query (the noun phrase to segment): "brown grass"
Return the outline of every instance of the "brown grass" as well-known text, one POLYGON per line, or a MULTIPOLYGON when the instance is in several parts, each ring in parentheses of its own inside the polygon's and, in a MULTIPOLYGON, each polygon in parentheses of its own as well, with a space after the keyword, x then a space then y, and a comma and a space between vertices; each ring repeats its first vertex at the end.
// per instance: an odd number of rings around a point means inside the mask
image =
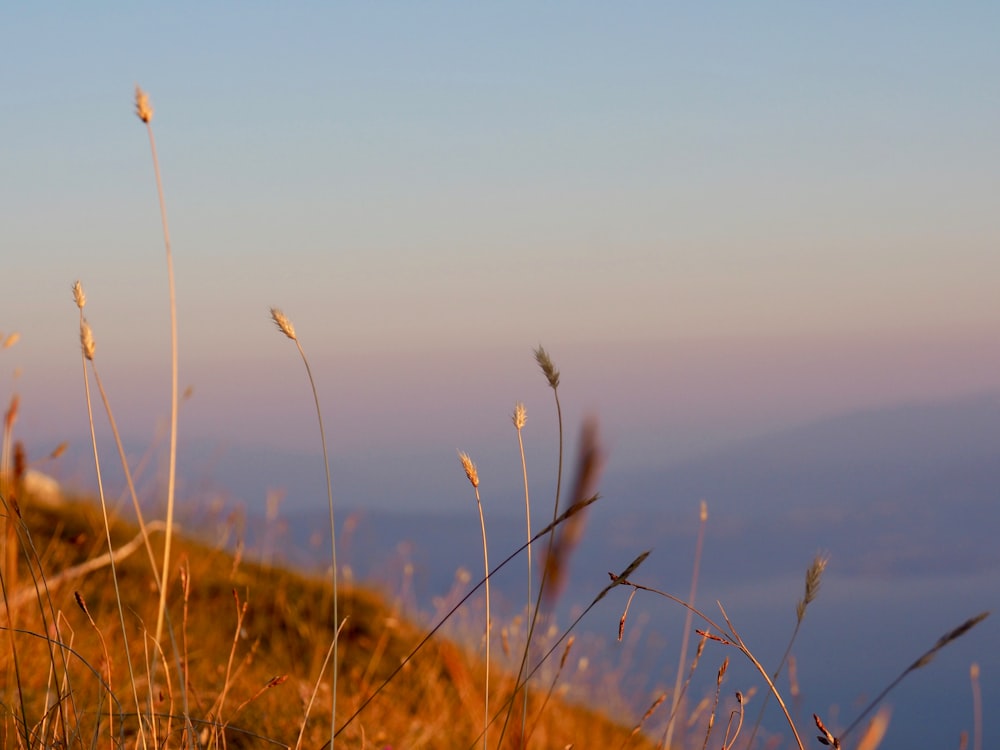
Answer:
MULTIPOLYGON (((230 553, 179 535, 174 541, 184 572, 167 597, 171 607, 184 609, 176 631, 190 703, 185 710, 176 681, 156 693, 150 734, 157 746, 182 747, 196 739, 203 746, 226 747, 293 746, 303 725, 303 708, 334 634, 328 582, 281 569, 236 562, 230 553)), ((64 577, 46 593, 65 624, 62 641, 73 631, 72 647, 65 646, 76 711, 70 711, 68 694, 60 694, 69 715, 64 727, 50 723, 41 734, 47 713, 52 710, 46 669, 22 669, 18 690, 25 700, 28 740, 10 713, 0 725, 0 742, 5 747, 51 745, 89 746, 93 736, 104 738, 98 746, 128 747, 138 735, 137 709, 126 684, 121 681, 124 650, 110 568, 105 566, 74 579, 64 577)), ((466 649, 444 639, 432 638, 340 737, 349 747, 411 747, 444 748, 471 746, 481 734, 485 665, 466 649)), ((341 722, 367 695, 356 688, 382 681, 414 649, 425 633, 369 589, 343 586, 340 607, 346 620, 342 633, 346 656, 342 664, 341 722)), ((26 500, 22 527, 39 551, 39 568, 51 578, 97 557, 104 546, 104 521, 100 510, 91 503, 73 503, 57 510, 39 507, 26 500)), ((629 737, 629 730, 597 712, 566 705, 551 694, 529 700, 529 725, 535 747, 618 747, 629 737)), ((144 624, 154 621, 159 598, 142 555, 121 558, 117 570, 124 609, 133 625, 128 645, 135 654, 149 650, 152 638, 144 624)), ((48 665, 47 622, 37 608, 23 607, 15 638, 21 664, 48 665)), ((304 746, 317 748, 329 738, 329 719, 305 721, 304 746)), ((113 519, 109 528, 116 548, 136 538, 136 527, 113 519)), ((513 688, 513 675, 499 674, 490 691, 502 700, 513 688)), ((0 669, 10 675, 9 653, 0 658, 0 669)), ((330 695, 321 691, 318 702, 329 710, 330 695)), ((163 538, 157 537, 153 546, 159 553, 163 538)), ((144 689, 148 674, 138 679, 144 689)))

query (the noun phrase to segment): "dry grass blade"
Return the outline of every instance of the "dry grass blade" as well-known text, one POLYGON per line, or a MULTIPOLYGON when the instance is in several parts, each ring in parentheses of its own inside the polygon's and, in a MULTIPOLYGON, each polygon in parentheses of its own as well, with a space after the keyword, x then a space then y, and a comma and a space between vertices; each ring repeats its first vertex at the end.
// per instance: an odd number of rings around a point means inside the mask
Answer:
MULTIPOLYGON (((559 373, 547 351, 540 344, 534 351, 535 359, 553 392, 557 415, 558 437, 558 455, 555 496, 553 506, 552 522, 554 527, 559 513, 563 472, 564 444, 564 433, 561 406, 558 389, 559 383, 559 373)), ((541 578, 530 615, 524 647, 515 682, 520 682, 525 672, 540 612, 542 600, 548 581, 548 570, 543 567, 541 578)), ((499 742, 502 744, 510 718, 510 713, 508 712, 501 730, 499 742)), ((552 555, 554 537, 550 537, 547 543, 547 555, 552 555)), ((522 731, 525 724, 527 696, 525 698, 525 708, 522 712, 522 731)), ((513 419, 517 426, 519 418, 516 411, 513 419)), ((521 414, 520 418, 523 422, 525 414, 521 414)))
MULTIPOLYGON (((491 649, 491 621, 490 576, 487 537, 482 503, 479 488, 480 482, 476 465, 466 453, 460 451, 458 456, 468 479, 474 489, 481 527, 483 551, 485 590, 485 673, 484 704, 483 749, 487 750, 488 744, 489 710, 489 696, 491 649)), ((530 539, 528 545, 530 550, 530 539)))
POLYGON ((620 750, 624 750, 639 733, 646 722, 666 700, 666 693, 661 693, 653 702, 642 716, 639 721, 633 728, 629 736, 622 744, 620 750))
MULTIPOLYGON (((803 598, 796 605, 796 623, 785 650, 779 662, 772 675, 772 680, 777 680, 785 664, 789 661, 792 649, 798 635, 808 607, 817 597, 821 584, 823 574, 829 562, 829 556, 824 553, 818 553, 806 572, 803 598)), ((762 700, 760 709, 748 742, 748 747, 751 747, 763 719, 764 713, 770 698, 770 694, 766 694, 762 700)), ((792 679, 792 692, 793 698, 797 693, 797 681, 792 679)))
POLYGON ((175 280, 169 226, 166 209, 165 198, 154 133, 151 125, 153 110, 147 94, 136 84, 135 91, 135 111, 140 120, 145 124, 150 146, 159 205, 167 266, 171 341, 171 387, 170 442, 167 477, 166 520, 159 605, 156 619, 155 640, 159 644, 162 638, 166 611, 167 583, 170 572, 170 561, 174 527, 177 462, 177 442, 179 399, 177 314, 175 280))
POLYGON ((990 615, 990 611, 985 611, 967 620, 938 639, 936 643, 909 666, 880 693, 841 734, 841 739, 851 733, 868 715, 906 676, 930 663, 938 652, 950 643, 964 635, 990 615))
MULTIPOLYGON (((333 623, 340 622, 338 603, 339 596, 338 585, 337 542, 330 465, 324 426, 317 389, 306 354, 291 322, 279 308, 272 307, 270 311, 272 319, 280 331, 288 338, 294 342, 305 367, 313 396, 319 427, 324 464, 328 501, 329 525, 331 541, 332 609, 333 623)), ((339 662, 339 640, 335 635, 333 643, 333 661, 331 681, 331 693, 332 699, 330 733, 330 746, 333 746, 336 735, 336 720, 339 662)))
MULTIPOLYGON (((526 615, 530 620, 533 616, 532 605, 533 555, 530 541, 532 534, 530 496, 523 437, 522 432, 526 424, 526 406, 522 403, 517 401, 512 416, 512 421, 516 430, 521 463, 525 502, 526 536, 528 543, 526 554, 527 569, 526 602, 526 615)), ((528 686, 525 685, 522 702, 521 731, 521 744, 524 744, 523 734, 527 723, 529 693, 528 686)), ((526 638, 525 649, 525 654, 529 655, 531 644, 526 638)))
MULTIPOLYGON (((110 565, 118 619, 122 635, 130 687, 138 712, 140 703, 131 653, 129 649, 124 610, 116 565, 115 553, 111 535, 111 527, 105 494, 94 421, 93 408, 87 362, 89 361, 118 449, 124 472, 130 490, 141 533, 135 539, 141 539, 145 545, 155 583, 158 587, 162 587, 162 581, 158 572, 154 555, 149 538, 149 530, 145 524, 114 415, 106 392, 101 381, 94 357, 96 349, 92 331, 84 316, 83 311, 87 301, 81 282, 77 279, 72 288, 74 301, 79 310, 80 332, 82 352, 82 369, 89 428, 106 542, 108 547, 108 564, 110 565)), ((144 725, 140 722, 140 740, 145 744, 146 738, 144 725)))

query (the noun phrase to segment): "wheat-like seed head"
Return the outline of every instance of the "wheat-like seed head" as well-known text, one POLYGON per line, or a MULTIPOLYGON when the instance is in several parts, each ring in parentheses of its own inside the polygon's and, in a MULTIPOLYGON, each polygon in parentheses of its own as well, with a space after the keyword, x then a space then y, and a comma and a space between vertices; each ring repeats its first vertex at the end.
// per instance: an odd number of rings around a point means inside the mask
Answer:
POLYGON ((281 310, 273 306, 270 311, 272 319, 282 333, 292 340, 297 341, 296 333, 293 325, 281 310))
POLYGON ((81 310, 85 307, 86 301, 86 296, 83 289, 82 284, 78 279, 73 285, 72 289, 74 300, 78 308, 81 310))
POLYGON ((571 650, 575 642, 575 636, 571 635, 568 639, 560 660, 559 668, 561 671, 564 667, 571 650))
POLYGON ((4 339, 2 345, 0 345, 0 348, 5 349, 9 348, 13 346, 18 342, 20 338, 20 334, 17 332, 12 332, 4 339))
POLYGON ((524 404, 521 402, 517 402, 513 413, 512 420, 517 430, 521 430, 524 426, 526 422, 526 410, 524 404))
POLYGON ((717 675, 717 684, 721 685, 722 680, 728 669, 729 663, 728 655, 724 660, 719 669, 717 675))
POLYGON ((90 614, 85 601, 82 595, 78 591, 74 591, 74 596, 79 607, 89 618, 90 614))
POLYGON ((807 606, 817 597, 820 586, 823 573, 829 561, 829 557, 822 553, 816 555, 806 574, 804 598, 797 605, 796 611, 798 619, 801 621, 804 616, 807 606))
POLYGON ((141 121, 148 124, 151 120, 153 115, 153 109, 149 102, 149 96, 136 84, 135 91, 135 110, 137 115, 141 121))
POLYGON ((86 359, 93 361, 96 346, 91 328, 87 322, 83 319, 81 326, 80 336, 83 353, 86 359))
POLYGON ((559 387, 560 373, 555 367, 549 355, 543 347, 539 346, 534 352, 536 360, 543 372, 551 388, 556 389, 559 387))
POLYGON ((477 468, 469 456, 464 452, 459 452, 458 454, 459 458, 467 477, 474 488, 478 488, 479 484, 479 480, 477 468))

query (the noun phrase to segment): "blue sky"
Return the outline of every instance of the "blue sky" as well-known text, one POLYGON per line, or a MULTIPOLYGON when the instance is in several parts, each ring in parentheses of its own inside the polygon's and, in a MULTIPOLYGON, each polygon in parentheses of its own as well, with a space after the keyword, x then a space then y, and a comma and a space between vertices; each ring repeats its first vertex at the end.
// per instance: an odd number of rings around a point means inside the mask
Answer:
POLYGON ((148 143, 132 108, 132 86, 139 82, 151 95, 174 244, 181 331, 181 381, 195 390, 180 430, 185 434, 300 448, 315 446, 308 392, 292 347, 272 330, 267 307, 278 304, 292 317, 317 370, 329 421, 344 452, 391 451, 410 444, 488 450, 507 435, 514 400, 526 400, 532 416, 551 406, 529 352, 543 342, 562 366, 571 419, 595 410, 621 461, 654 462, 742 435, 854 408, 991 391, 1000 379, 996 178, 1000 170, 1000 51, 994 41, 1000 13, 993 3, 794 4, 554 4, 66 4, 7 6, 1 13, 0 221, 4 259, 0 330, 23 336, 1 363, 24 398, 22 429, 51 440, 85 434, 72 281, 83 279, 103 373, 126 431, 148 437, 168 409, 168 332, 165 269, 148 143))

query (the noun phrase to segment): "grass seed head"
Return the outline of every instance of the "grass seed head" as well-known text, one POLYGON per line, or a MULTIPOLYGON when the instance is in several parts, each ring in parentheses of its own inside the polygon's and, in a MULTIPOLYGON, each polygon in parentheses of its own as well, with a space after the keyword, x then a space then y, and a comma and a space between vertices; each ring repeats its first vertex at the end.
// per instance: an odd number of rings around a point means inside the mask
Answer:
POLYGON ((557 389, 560 381, 560 373, 555 367, 549 355, 543 347, 540 346, 536 348, 534 353, 536 361, 542 370, 551 388, 557 389))
POLYGON ((526 422, 526 410, 524 404, 520 402, 517 402, 513 413, 512 420, 517 430, 521 430, 524 426, 526 422))
POLYGON ((81 323, 81 329, 80 336, 83 353, 86 359, 93 361, 96 346, 91 327, 84 319, 81 323))
POLYGON ((83 289, 82 284, 78 279, 73 285, 72 289, 74 300, 78 308, 82 311, 85 306, 86 302, 86 296, 83 289))
POLYGON ((148 94, 143 91, 137 84, 135 90, 135 111, 140 120, 146 124, 150 123, 153 115, 153 109, 150 104, 148 94))
POLYGON ((469 456, 464 452, 459 452, 458 456, 468 479, 474 488, 478 488, 479 484, 479 480, 477 468, 469 456))
POLYGON ((817 597, 821 582, 822 576, 829 561, 829 556, 821 553, 816 555, 806 574, 804 598, 797 603, 796 613, 799 620, 803 619, 807 606, 817 597))
POLYGON ((297 342, 297 336, 293 325, 291 322, 279 308, 272 307, 270 311, 272 319, 282 333, 292 340, 297 342))

